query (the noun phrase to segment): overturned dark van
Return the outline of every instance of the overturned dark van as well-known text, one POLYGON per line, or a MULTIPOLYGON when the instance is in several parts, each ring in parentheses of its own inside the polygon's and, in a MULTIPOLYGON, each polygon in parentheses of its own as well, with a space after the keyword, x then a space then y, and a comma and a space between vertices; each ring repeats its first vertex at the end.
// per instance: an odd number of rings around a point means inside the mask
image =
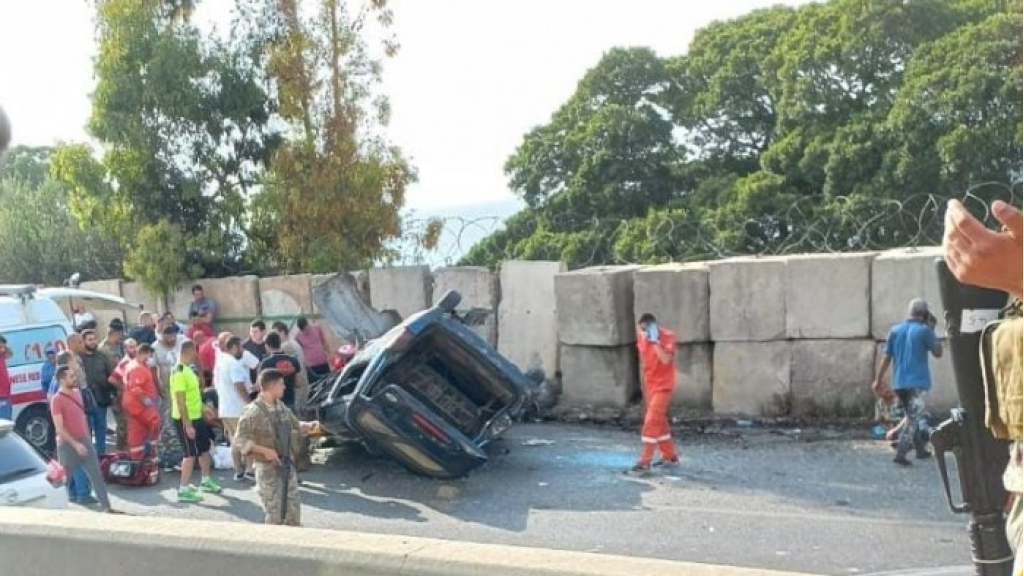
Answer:
MULTIPOLYGON (((535 400, 537 385, 466 325, 472 318, 456 311, 462 297, 451 290, 435 306, 409 316, 380 336, 367 341, 342 370, 311 384, 307 410, 320 421, 323 429, 335 438, 362 442, 372 451, 386 453, 414 472, 437 478, 460 477, 488 460, 485 446, 503 433, 535 400)), ((353 309, 363 305, 356 296, 342 295, 345 319, 333 318, 349 325, 337 329, 359 335, 359 327, 353 327, 353 309)), ((362 326, 380 327, 375 311, 362 311, 362 326)), ((322 306, 331 304, 321 294, 318 298, 322 306)), ((342 283, 340 289, 349 291, 351 283, 342 283)), ((334 287, 333 297, 338 298, 339 285, 334 287)))

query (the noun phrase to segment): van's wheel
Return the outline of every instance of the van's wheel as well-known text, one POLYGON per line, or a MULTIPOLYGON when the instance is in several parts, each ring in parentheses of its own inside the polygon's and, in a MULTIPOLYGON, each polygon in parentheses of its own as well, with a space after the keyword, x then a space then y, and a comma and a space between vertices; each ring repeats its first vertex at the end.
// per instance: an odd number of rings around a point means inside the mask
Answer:
POLYGON ((24 410, 19 416, 16 423, 16 428, 23 437, 42 451, 50 454, 55 448, 55 430, 46 407, 39 405, 35 405, 24 410))
POLYGON ((448 290, 437 303, 436 307, 446 312, 452 312, 461 302, 461 294, 455 290, 448 290))

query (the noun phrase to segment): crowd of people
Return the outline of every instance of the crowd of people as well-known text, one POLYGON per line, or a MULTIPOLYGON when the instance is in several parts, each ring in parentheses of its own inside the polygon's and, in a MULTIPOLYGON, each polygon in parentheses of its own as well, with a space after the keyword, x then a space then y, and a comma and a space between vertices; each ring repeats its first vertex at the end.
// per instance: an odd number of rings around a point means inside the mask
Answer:
POLYGON ((76 331, 68 337, 65 352, 48 347, 41 380, 49 398, 57 439, 56 455, 68 474, 68 490, 71 501, 113 513, 100 463, 107 455, 108 410, 116 420, 116 457, 144 464, 139 470, 160 467, 164 473, 180 473, 176 499, 182 503, 200 503, 206 494, 217 494, 225 489, 212 473, 211 450, 220 443, 229 444, 237 483, 255 482, 264 505, 266 523, 299 525, 297 470, 309 466, 308 443, 302 438, 318 431, 318 422, 300 422, 297 417, 305 403, 308 383, 330 373, 329 356, 323 329, 299 316, 294 334, 284 322, 275 322, 268 328, 264 320, 253 320, 246 340, 227 332, 215 333, 216 304, 206 296, 201 285, 194 285, 187 324, 179 323, 172 313, 140 312, 137 326, 128 331, 120 318, 109 322, 106 338, 100 342, 92 315, 76 310, 76 331), (287 506, 281 507, 284 461, 288 460, 287 506), (199 482, 192 482, 198 466, 199 482))

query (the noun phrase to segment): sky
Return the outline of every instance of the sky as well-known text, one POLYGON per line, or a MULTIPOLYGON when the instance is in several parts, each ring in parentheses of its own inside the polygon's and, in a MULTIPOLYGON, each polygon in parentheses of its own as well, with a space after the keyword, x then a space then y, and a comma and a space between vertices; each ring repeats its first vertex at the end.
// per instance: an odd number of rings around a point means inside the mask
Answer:
MULTIPOLYGON (((391 98, 392 120, 386 134, 408 155, 420 177, 407 193, 408 207, 429 214, 493 211, 503 217, 517 205, 503 172, 504 163, 531 128, 546 123, 557 108, 570 97, 581 77, 607 50, 619 46, 648 46, 662 56, 684 53, 695 31, 715 20, 736 17, 754 9, 779 4, 801 5, 801 0, 722 0, 715 2, 680 0, 391 0, 395 21, 393 29, 401 45, 399 54, 385 63, 383 91, 391 98)), ((92 62, 95 55, 91 0, 0 0, 0 103, 13 123, 13 144, 45 145, 86 139, 85 127, 90 111, 89 95, 93 87, 92 62)), ((231 0, 201 0, 196 16, 204 26, 226 22, 231 0)))

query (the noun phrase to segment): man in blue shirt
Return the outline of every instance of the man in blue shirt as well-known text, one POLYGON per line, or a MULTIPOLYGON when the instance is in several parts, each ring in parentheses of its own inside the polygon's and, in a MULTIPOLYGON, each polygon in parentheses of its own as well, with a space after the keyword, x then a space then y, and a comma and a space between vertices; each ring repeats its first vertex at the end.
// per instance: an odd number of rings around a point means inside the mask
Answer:
POLYGON ((876 391, 884 388, 883 380, 891 364, 893 368, 892 388, 905 415, 906 424, 900 431, 897 441, 897 452, 893 462, 906 467, 910 462, 906 457, 911 447, 915 448, 917 458, 922 459, 930 456, 924 441, 918 433, 918 421, 924 410, 925 396, 932 385, 928 357, 929 353, 938 358, 942 356, 942 346, 935 333, 936 318, 930 312, 927 302, 922 299, 913 299, 909 306, 909 318, 891 328, 886 343, 885 354, 879 367, 873 386, 876 391))
POLYGON ((57 351, 54 346, 48 346, 45 350, 45 359, 41 371, 41 377, 40 382, 43 392, 47 394, 49 399, 50 395, 51 384, 54 382, 57 360, 56 362, 57 351))

